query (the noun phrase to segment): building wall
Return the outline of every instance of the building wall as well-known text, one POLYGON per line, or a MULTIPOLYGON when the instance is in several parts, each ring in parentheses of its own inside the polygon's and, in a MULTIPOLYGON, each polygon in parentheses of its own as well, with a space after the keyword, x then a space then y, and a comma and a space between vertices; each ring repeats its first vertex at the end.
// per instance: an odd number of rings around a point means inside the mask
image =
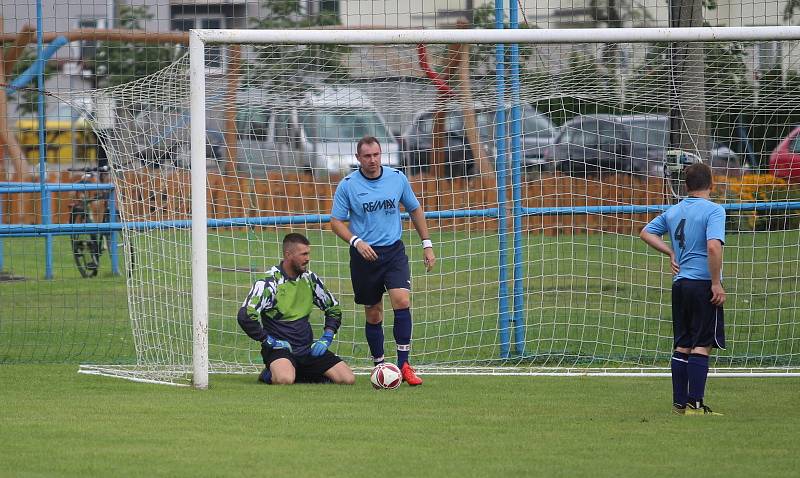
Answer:
POLYGON ((785 0, 775 1, 738 0, 717 0, 717 9, 713 11, 707 12, 706 18, 711 23, 715 25, 726 26, 756 26, 779 25, 785 24, 783 17, 783 12, 786 4, 785 0))

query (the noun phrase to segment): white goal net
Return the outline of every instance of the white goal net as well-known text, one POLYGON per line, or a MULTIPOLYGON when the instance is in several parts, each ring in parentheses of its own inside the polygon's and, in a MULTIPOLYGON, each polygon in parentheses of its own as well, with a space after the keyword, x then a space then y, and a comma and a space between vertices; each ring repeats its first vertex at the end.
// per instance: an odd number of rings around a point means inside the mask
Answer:
MULTIPOLYGON (((126 367, 86 367, 87 371, 184 384, 193 376, 193 354, 207 354, 210 373, 254 373, 262 367, 260 347, 239 328, 235 317, 253 282, 281 260, 280 242, 287 232, 305 233, 312 243, 312 267, 342 303, 345 319, 331 349, 358 370, 371 366, 364 333, 364 309, 353 304, 347 246, 329 231, 328 218, 337 181, 356 168, 354 144, 365 134, 380 139, 384 164, 404 171, 425 210, 439 260, 434 272, 425 273, 418 238, 407 220, 403 237, 411 260, 413 336, 411 362, 423 373, 666 373, 672 346, 669 263, 637 238, 642 226, 681 195, 680 158, 695 157, 713 166, 716 185, 714 199, 726 207, 728 216, 724 269, 728 348, 715 354, 711 365, 717 373, 788 373, 800 370, 800 168, 769 157, 800 120, 798 27, 768 29, 694 29, 693 42, 669 29, 652 29, 646 38, 634 29, 599 29, 581 39, 577 31, 310 31, 286 33, 255 31, 219 31, 205 44, 204 98, 205 146, 197 153, 206 169, 204 184, 192 186, 191 110, 193 98, 189 55, 153 76, 93 94, 113 111, 113 127, 97 130, 111 160, 125 239, 136 252, 128 279, 129 306, 138 364, 126 367), (204 289, 193 284, 192 202, 206 207, 207 234, 193 242, 206 262, 204 289), (768 37, 781 46, 782 66, 767 70, 760 66, 751 40, 768 37), (193 310, 207 306, 207 329, 193 327, 193 310), (208 344, 196 348, 198 333, 208 344)), ((387 352, 391 350, 391 312, 386 314, 387 352)), ((318 336, 324 323, 318 311, 311 318, 318 336)))

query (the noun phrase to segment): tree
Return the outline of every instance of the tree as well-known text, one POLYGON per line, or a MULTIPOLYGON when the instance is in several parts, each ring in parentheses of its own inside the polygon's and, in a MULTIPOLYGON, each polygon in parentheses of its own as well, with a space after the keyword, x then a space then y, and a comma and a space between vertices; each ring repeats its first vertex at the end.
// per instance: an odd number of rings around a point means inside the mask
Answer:
MULTIPOLYGON (((95 87, 106 87, 120 85, 154 73, 166 67, 174 61, 179 50, 171 45, 151 45, 135 42, 120 42, 104 41, 99 43, 94 57, 85 61, 85 66, 95 74, 95 87)), ((119 7, 119 28, 129 30, 143 30, 143 21, 152 19, 153 15, 149 13, 149 6, 134 6, 122 4, 119 7)))
POLYGON ((785 6, 783 18, 786 23, 790 23, 794 16, 796 10, 800 10, 800 0, 788 0, 785 6))
MULTIPOLYGON (((257 87, 269 84, 279 87, 317 81, 333 81, 348 77, 341 58, 350 50, 342 45, 268 45, 256 47, 257 60, 247 68, 248 76, 245 80, 246 86, 257 87)), ((250 23, 252 28, 261 29, 279 29, 339 26, 338 16, 330 12, 323 12, 317 15, 309 16, 303 14, 301 0, 265 0, 262 5, 268 12, 264 18, 251 18, 250 23)))
MULTIPOLYGON (((470 62, 471 76, 475 79, 483 80, 494 79, 495 71, 495 53, 496 49, 495 45, 487 44, 478 44, 471 49, 470 56, 470 62)), ((495 29, 495 15, 494 6, 489 4, 484 4, 474 10, 472 28, 487 29, 495 29)), ((519 46, 520 74, 524 75, 525 71, 528 67, 536 52, 536 46, 529 44, 523 44, 519 46)), ((523 29, 536 28, 529 25, 525 22, 520 22, 518 29, 523 29)), ((508 63, 510 53, 510 49, 506 48, 506 60, 508 63)), ((511 26, 505 21, 504 28, 508 29, 511 26)))

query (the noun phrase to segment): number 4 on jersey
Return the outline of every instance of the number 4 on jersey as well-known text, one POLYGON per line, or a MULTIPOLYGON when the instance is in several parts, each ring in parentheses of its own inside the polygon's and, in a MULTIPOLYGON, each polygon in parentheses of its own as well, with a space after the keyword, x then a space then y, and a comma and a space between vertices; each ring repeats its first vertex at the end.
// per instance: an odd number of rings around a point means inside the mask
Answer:
POLYGON ((685 237, 684 228, 686 220, 685 218, 682 218, 679 223, 677 227, 675 232, 675 236, 681 249, 685 248, 685 237))

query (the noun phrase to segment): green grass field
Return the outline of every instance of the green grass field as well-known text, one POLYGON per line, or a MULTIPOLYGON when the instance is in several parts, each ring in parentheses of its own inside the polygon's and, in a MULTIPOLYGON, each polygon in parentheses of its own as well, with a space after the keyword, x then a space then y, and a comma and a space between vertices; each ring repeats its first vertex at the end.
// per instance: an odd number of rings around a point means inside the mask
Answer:
POLYGON ((363 375, 352 388, 331 385, 263 386, 251 376, 215 376, 208 391, 136 383, 76 374, 76 366, 0 365, 0 476, 365 476, 609 476, 684 476, 697 472, 703 476, 746 477, 796 476, 800 460, 795 442, 800 424, 799 379, 710 379, 708 401, 727 415, 719 417, 681 417, 670 414, 670 379, 489 377, 427 377, 423 387, 384 391, 373 391, 363 375))
MULTIPOLYGON (((391 474, 412 476, 674 476, 697 472, 709 476, 793 476, 800 464, 795 441, 800 420, 800 378, 710 378, 707 398, 724 417, 680 417, 671 415, 669 378, 576 378, 427 376, 422 388, 375 392, 362 374, 354 387, 318 386, 269 387, 257 384, 253 375, 213 375, 207 392, 77 374, 78 363, 135 364, 125 277, 111 277, 105 256, 100 278, 81 280, 71 261, 67 237, 55 239, 55 279, 43 281, 42 240, 32 239, 5 240, 5 270, 29 280, 0 283, 0 476, 238 476, 290 474, 358 477, 391 474)), ((618 362, 665 365, 669 352, 669 279, 662 259, 650 253, 634 238, 611 234, 564 237, 529 236, 525 249, 527 348, 530 357, 512 364, 582 363, 591 366, 618 362)), ((495 238, 444 232, 437 237, 439 264, 436 274, 423 274, 418 248, 410 248, 415 280, 415 358, 418 362, 497 363, 497 248, 495 238)), ((720 365, 798 365, 799 338, 798 231, 732 235, 726 249, 728 351, 721 353, 720 365)), ((256 235, 228 231, 209 243, 212 360, 256 361, 256 348, 231 319, 254 276, 226 269, 264 268, 277 261, 276 231, 256 235)), ((329 233, 311 233, 315 246, 313 267, 342 298, 346 321, 336 341, 339 354, 365 357, 360 316, 351 302, 344 249, 329 233)), ((143 295, 186 289, 185 263, 166 258, 187 238, 182 232, 142 237, 138 250, 149 248, 154 271, 134 275, 143 295)), ((185 335, 187 329, 174 325, 170 333, 185 335)), ((157 310, 173 311, 185 303, 157 310)))

